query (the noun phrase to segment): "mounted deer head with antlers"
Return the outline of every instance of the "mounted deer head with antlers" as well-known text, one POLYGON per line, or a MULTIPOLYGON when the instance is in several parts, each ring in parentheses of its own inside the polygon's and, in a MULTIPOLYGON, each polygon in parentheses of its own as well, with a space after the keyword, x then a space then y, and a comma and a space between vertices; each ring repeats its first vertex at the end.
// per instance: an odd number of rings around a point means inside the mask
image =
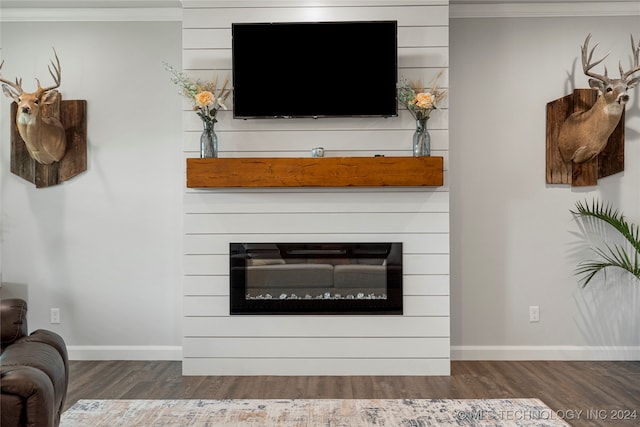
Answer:
POLYGON ((602 151, 607 144, 609 137, 616 127, 629 99, 628 90, 633 88, 640 83, 640 76, 630 78, 640 70, 640 43, 636 46, 632 35, 631 44, 633 55, 633 66, 626 72, 619 63, 620 79, 609 78, 606 65, 604 69, 604 75, 596 74, 591 70, 606 59, 608 54, 596 62, 592 61, 596 45, 589 52, 588 45, 591 37, 589 33, 581 49, 582 65, 584 74, 589 77, 590 87, 598 90, 598 98, 594 105, 588 110, 574 113, 567 118, 560 130, 558 142, 560 153, 564 162, 581 163, 592 159, 602 151))
MULTIPOLYGON (((66 143, 65 129, 58 118, 49 116, 43 116, 43 105, 54 102, 57 92, 53 90, 60 86, 61 76, 61 69, 59 60, 54 48, 55 63, 52 59, 49 71, 54 81, 54 85, 43 88, 37 78, 37 90, 32 93, 25 92, 22 87, 22 79, 17 77, 14 83, 0 77, 4 94, 15 101, 17 105, 16 124, 20 135, 24 141, 28 152, 33 159, 42 164, 48 165, 58 161, 65 155, 66 143)), ((0 63, 0 71, 4 62, 0 63)))

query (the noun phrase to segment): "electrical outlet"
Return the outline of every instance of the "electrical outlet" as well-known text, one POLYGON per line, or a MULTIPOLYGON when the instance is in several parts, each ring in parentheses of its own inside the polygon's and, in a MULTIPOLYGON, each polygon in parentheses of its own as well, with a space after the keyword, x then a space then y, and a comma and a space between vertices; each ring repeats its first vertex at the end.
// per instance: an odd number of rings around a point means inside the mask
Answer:
POLYGON ((50 311, 50 323, 53 324, 60 324, 60 309, 58 308, 51 308, 50 311))
POLYGON ((532 322, 539 322, 540 320, 540 315, 539 306, 530 306, 529 309, 529 321, 532 322))

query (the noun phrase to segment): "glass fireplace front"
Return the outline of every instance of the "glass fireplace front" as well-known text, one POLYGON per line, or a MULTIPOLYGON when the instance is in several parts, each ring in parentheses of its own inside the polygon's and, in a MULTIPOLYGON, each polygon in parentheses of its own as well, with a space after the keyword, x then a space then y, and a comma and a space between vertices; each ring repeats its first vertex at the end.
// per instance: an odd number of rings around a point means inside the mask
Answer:
POLYGON ((402 243, 389 242, 385 243, 230 243, 230 314, 402 314, 402 243))

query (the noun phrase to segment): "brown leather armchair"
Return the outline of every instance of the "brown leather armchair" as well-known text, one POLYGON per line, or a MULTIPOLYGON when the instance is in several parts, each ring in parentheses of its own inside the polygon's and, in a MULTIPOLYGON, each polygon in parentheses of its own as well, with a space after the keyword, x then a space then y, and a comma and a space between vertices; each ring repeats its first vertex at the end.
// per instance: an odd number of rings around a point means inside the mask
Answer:
POLYGON ((26 301, 19 299, 5 299, 0 301, 0 330, 1 334, 0 353, 0 426, 5 427, 23 426, 44 427, 54 427, 59 425, 67 391, 69 369, 67 349, 64 340, 56 333, 45 330, 37 330, 28 336, 26 313, 27 309, 26 301))

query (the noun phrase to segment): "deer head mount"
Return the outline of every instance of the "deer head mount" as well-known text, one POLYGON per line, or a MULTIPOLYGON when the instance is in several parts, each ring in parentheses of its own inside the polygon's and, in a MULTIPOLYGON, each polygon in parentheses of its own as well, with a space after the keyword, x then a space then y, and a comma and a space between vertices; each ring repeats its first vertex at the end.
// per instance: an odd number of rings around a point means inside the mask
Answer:
POLYGON ((566 120, 560 129, 558 145, 562 159, 566 162, 581 163, 591 160, 601 152, 607 144, 609 137, 617 125, 629 99, 628 90, 637 86, 640 81, 640 76, 631 79, 633 74, 640 71, 640 42, 637 47, 631 35, 631 44, 633 55, 633 66, 626 72, 619 63, 620 79, 609 78, 606 66, 603 75, 594 73, 592 69, 601 63, 607 58, 608 54, 596 61, 592 61, 597 44, 589 51, 588 46, 592 34, 588 34, 581 48, 582 65, 584 74, 589 77, 590 87, 598 90, 598 98, 594 105, 587 111, 581 111, 571 114, 566 120))
MULTIPOLYGON (((66 148, 65 128, 57 117, 43 115, 43 106, 55 102, 58 97, 57 91, 53 90, 60 86, 61 76, 61 69, 59 60, 54 48, 55 63, 53 59, 48 67, 55 84, 47 87, 42 87, 39 81, 36 77, 37 87, 35 92, 29 93, 24 91, 22 87, 22 78, 16 78, 14 83, 0 77, 4 94, 15 101, 17 105, 16 123, 20 136, 24 140, 27 150, 32 158, 39 163, 48 165, 58 161, 64 156, 66 148)), ((4 62, 0 63, 0 71, 4 62)))

